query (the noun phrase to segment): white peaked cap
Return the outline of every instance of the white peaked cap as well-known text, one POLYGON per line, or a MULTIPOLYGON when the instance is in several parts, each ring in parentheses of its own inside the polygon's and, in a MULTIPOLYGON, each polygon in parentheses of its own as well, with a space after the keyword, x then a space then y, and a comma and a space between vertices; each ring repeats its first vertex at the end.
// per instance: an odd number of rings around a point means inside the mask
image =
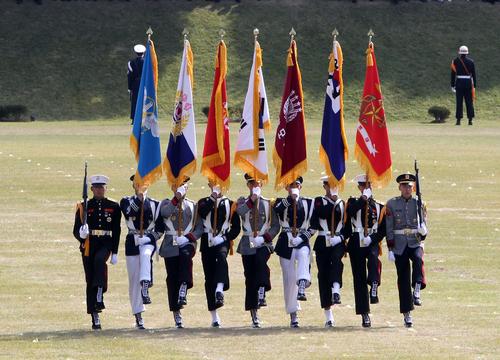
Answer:
POLYGON ((139 54, 141 54, 145 52, 146 51, 146 47, 144 45, 140 44, 136 44, 134 47, 134 51, 139 54))
POLYGON ((97 184, 102 184, 107 185, 109 181, 109 177, 108 177, 104 175, 94 175, 90 177, 90 182, 92 185, 97 184))

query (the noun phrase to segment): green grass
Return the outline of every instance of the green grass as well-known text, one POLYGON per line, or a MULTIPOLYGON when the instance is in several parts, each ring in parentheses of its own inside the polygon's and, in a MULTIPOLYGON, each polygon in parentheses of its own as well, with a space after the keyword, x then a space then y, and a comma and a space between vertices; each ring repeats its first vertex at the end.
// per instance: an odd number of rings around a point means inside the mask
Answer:
POLYGON ((12 1, 2 3, 3 16, 0 25, 0 51, 2 55, 0 104, 23 104, 40 119, 102 119, 127 118, 129 109, 126 87, 126 62, 131 56, 133 43, 144 42, 147 26, 152 26, 159 59, 160 83, 159 87, 160 117, 168 119, 172 110, 182 47, 182 28, 188 27, 195 57, 195 104, 200 120, 202 107, 208 105, 213 78, 213 66, 219 28, 225 28, 228 48, 228 97, 230 106, 242 107, 251 60, 254 26, 260 29, 260 42, 263 49, 264 73, 274 122, 278 113, 285 73, 285 53, 289 43, 289 31, 292 26, 297 30, 297 39, 304 84, 306 115, 310 121, 320 121, 322 114, 328 58, 331 47, 331 31, 338 27, 345 57, 345 88, 346 120, 351 121, 357 118, 364 74, 364 55, 369 27, 374 29, 376 50, 388 121, 428 122, 427 109, 433 105, 444 105, 454 111, 454 98, 449 88, 449 65, 460 44, 467 44, 478 68, 478 84, 477 119, 482 120, 497 120, 500 109, 500 77, 497 66, 500 7, 481 2, 422 3, 418 2, 402 3, 396 6, 386 1, 352 3, 345 1, 245 1, 239 4, 227 1, 216 4, 203 1, 145 1, 133 0, 129 2, 46 1, 42 7, 27 1, 18 6, 12 1))
MULTIPOLYGON (((323 312, 320 308, 316 277, 317 269, 313 258, 312 269, 313 283, 301 313, 302 329, 289 330, 283 302, 281 272, 277 256, 270 259, 273 289, 268 295, 269 306, 260 312, 265 326, 259 330, 250 329, 249 315, 244 312, 244 280, 240 255, 229 258, 231 288, 226 295, 226 306, 220 311, 224 328, 212 331, 203 290, 203 274, 199 252, 194 259, 195 286, 189 295, 189 304, 183 313, 187 328, 182 331, 173 330, 173 321, 167 305, 164 267, 162 262, 155 263, 155 287, 151 290, 153 301, 144 316, 149 331, 142 333, 135 331, 128 301, 128 289, 123 242, 120 246, 119 263, 110 269, 110 289, 106 296, 107 308, 102 317, 104 329, 101 333, 91 333, 84 302, 84 277, 76 241, 71 235, 75 204, 81 196, 81 178, 84 158, 88 160, 90 173, 104 173, 110 176, 109 196, 118 199, 132 192, 128 178, 136 167, 128 145, 129 127, 118 120, 86 122, 71 121, 0 124, 0 184, 0 287, 2 291, 0 342, 0 358, 45 359, 87 359, 92 356, 115 359, 133 359, 145 356, 149 359, 243 359, 268 358, 283 359, 370 358, 499 358, 500 354, 498 299, 500 295, 498 258, 500 225, 500 204, 498 164, 500 160, 500 125, 490 121, 473 127, 400 123, 389 124, 395 175, 412 168, 414 155, 419 159, 422 176, 422 190, 429 209, 430 232, 426 246, 425 266, 429 285, 423 292, 424 306, 414 311, 414 329, 404 329, 399 311, 394 264, 388 262, 384 252, 380 304, 372 307, 373 325, 371 330, 363 330, 355 313, 349 257, 345 259, 343 304, 334 309, 337 327, 330 330, 323 329, 323 312)), ((315 155, 318 147, 319 131, 317 123, 309 123, 309 170, 305 177, 304 193, 309 196, 321 195, 320 175, 322 168, 315 155)), ((207 194, 206 180, 196 173, 188 195, 196 200, 207 194)), ((245 193, 243 179, 234 168, 229 196, 233 198, 245 193)), ((151 187, 150 196, 159 199, 172 196, 163 180, 151 187)), ((397 194, 396 183, 375 191, 376 198, 384 201, 397 194)), ((347 177, 351 180, 360 170, 350 156, 347 177)), ((354 184, 347 182, 342 198, 357 194, 354 184)), ((354 126, 348 124, 347 133, 351 152, 353 148, 354 126)), ((282 194, 267 186, 263 193, 273 198, 282 194)), ((204 125, 198 125, 198 144, 201 151, 204 125)), ((160 133, 163 140, 168 136, 165 125, 160 133)))

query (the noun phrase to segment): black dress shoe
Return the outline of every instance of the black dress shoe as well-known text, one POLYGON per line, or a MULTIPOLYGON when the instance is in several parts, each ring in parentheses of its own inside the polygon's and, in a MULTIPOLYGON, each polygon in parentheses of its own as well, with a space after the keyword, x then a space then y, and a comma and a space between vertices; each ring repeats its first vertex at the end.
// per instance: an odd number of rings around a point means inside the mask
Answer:
POLYGON ((299 327, 299 322, 297 321, 293 321, 290 323, 290 327, 293 328, 299 328, 300 326, 299 327))
POLYGON ((297 300, 300 301, 307 301, 307 297, 306 297, 305 293, 300 293, 300 291, 297 295, 297 300))
POLYGON ((334 327, 334 325, 333 321, 329 320, 330 321, 326 321, 325 324, 325 328, 330 328, 334 327))
POLYGON ((259 307, 263 307, 267 306, 267 303, 265 298, 261 299, 258 300, 258 305, 259 307))
POLYGON ((100 330, 102 329, 101 324, 93 324, 92 326, 92 330, 100 330))
POLYGON ((96 302, 95 305, 95 310, 100 312, 101 311, 106 308, 105 307, 105 306, 103 301, 99 302, 96 302))
POLYGON ((418 297, 413 296, 413 302, 415 306, 421 306, 422 304, 422 302, 420 298, 418 297))
POLYGON ((152 302, 150 297, 148 296, 142 296, 143 304, 151 304, 152 302))
POLYGON ((212 321, 211 327, 214 328, 220 328, 221 326, 219 322, 217 321, 213 322, 212 321))
POLYGON ((362 327, 367 328, 371 327, 371 321, 369 315, 370 314, 362 314, 362 327))
POLYGON ((223 292, 216 292, 215 297, 215 305, 219 307, 223 306, 224 304, 224 296, 223 292))
POLYGON ((93 312, 95 313, 91 314, 92 320, 92 330, 102 330, 99 316, 97 312, 93 312))
POLYGON ((341 304, 340 296, 341 295, 337 293, 333 293, 332 303, 335 304, 341 304))
POLYGON ((188 298, 179 296, 178 301, 178 305, 181 306, 187 305, 187 299, 188 298))
POLYGON ((145 330, 144 321, 140 313, 136 314, 135 315, 135 319, 136 325, 135 325, 137 329, 141 330, 145 330))
POLYGON ((408 313, 404 313, 404 323, 405 327, 410 328, 411 328, 413 324, 412 319, 410 312, 406 312, 408 313))
POLYGON ((378 296, 370 296, 370 304, 375 304, 379 303, 379 299, 378 296))

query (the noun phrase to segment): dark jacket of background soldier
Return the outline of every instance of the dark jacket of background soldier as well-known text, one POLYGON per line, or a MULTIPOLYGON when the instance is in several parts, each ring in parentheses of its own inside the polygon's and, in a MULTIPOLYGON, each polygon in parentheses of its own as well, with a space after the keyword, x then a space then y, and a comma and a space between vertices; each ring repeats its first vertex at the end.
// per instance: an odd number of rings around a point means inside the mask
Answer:
POLYGON ((381 281, 381 263, 379 259, 380 244, 385 236, 386 231, 384 211, 384 205, 376 201, 372 198, 368 199, 368 228, 372 243, 366 247, 360 246, 364 233, 366 202, 363 197, 356 198, 350 197, 346 205, 347 216, 345 226, 345 236, 349 239, 347 247, 350 257, 353 279, 356 308, 356 314, 365 314, 370 313, 368 288, 367 285, 376 282, 380 285, 381 281))
POLYGON ((213 236, 221 235, 225 239, 223 243, 217 246, 209 247, 208 240, 208 234, 212 232, 212 228, 214 221, 214 210, 215 200, 210 196, 199 200, 198 205, 198 211, 199 221, 202 221, 204 229, 201 238, 200 251, 202 255, 202 261, 205 277, 205 289, 209 311, 215 310, 221 306, 216 306, 215 301, 215 292, 217 283, 224 283, 224 291, 228 290, 230 285, 229 281, 228 266, 226 257, 234 239, 237 237, 241 230, 240 220, 239 216, 233 216, 237 205, 224 196, 218 199, 217 214, 217 222, 213 236))
POLYGON ((132 120, 134 119, 137 100, 139 87, 140 87, 140 83, 142 74, 142 70, 144 61, 144 57, 141 55, 132 60, 128 61, 127 71, 128 85, 128 89, 130 92, 130 96, 131 108, 130 117, 132 120))
POLYGON ((76 211, 73 232, 74 236, 81 244, 80 249, 82 253, 82 257, 86 281, 87 313, 91 314, 97 311, 95 309, 97 293, 97 287, 103 287, 103 293, 107 291, 107 266, 106 262, 112 252, 117 255, 121 230, 120 226, 121 214, 119 204, 107 198, 99 200, 93 198, 88 201, 87 208, 87 222, 90 232, 87 253, 85 250, 85 239, 81 239, 79 235, 79 230, 82 224, 81 215, 82 203, 80 203, 76 211))
POLYGON ((345 204, 340 198, 335 202, 331 199, 324 196, 314 198, 314 210, 310 225, 319 232, 313 248, 316 254, 316 261, 318 269, 318 281, 320 296, 321 308, 327 308, 332 305, 332 283, 337 282, 342 286, 343 265, 342 258, 344 256, 346 247, 344 241, 331 247, 329 241, 330 236, 340 236, 344 239, 344 218, 345 204), (332 225, 332 219, 334 222, 334 234, 331 233, 332 225), (335 211, 333 216, 331 214, 335 211))
POLYGON ((477 88, 477 82, 474 61, 465 55, 461 55, 454 59, 451 64, 451 87, 456 89, 456 119, 459 120, 463 117, 463 102, 465 99, 467 113, 467 117, 470 121, 475 116, 473 104, 473 88, 477 88))

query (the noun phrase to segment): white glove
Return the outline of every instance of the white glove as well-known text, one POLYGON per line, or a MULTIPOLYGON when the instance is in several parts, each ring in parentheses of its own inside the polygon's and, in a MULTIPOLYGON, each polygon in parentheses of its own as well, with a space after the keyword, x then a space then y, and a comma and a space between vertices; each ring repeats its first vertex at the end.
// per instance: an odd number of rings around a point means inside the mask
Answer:
POLYGON ((79 234, 80 238, 85 239, 88 237, 89 233, 89 229, 88 224, 84 224, 86 225, 82 225, 79 230, 79 234))
POLYGON ((299 236, 297 237, 292 238, 291 243, 294 246, 292 247, 297 247, 299 245, 303 242, 303 239, 299 236))
POLYGON ((185 195, 187 190, 186 185, 181 185, 183 186, 178 187, 176 191, 176 192, 180 194, 181 198, 182 197, 185 195))
POLYGON ((395 262, 395 256, 393 252, 394 251, 389 251, 388 254, 388 260, 391 262, 395 262))
POLYGON ((291 196, 297 198, 298 198, 300 194, 300 190, 297 188, 292 188, 291 191, 291 196))
POLYGON ((362 195, 366 197, 368 199, 372 196, 372 192, 370 188, 365 188, 362 193, 362 195))
POLYGON ((259 187, 254 187, 252 190, 252 194, 257 196, 258 197, 262 196, 261 195, 261 188, 259 187))
POLYGON ((112 265, 115 265, 118 261, 117 254, 113 253, 111 257, 111 261, 110 261, 112 265))
POLYGON ((258 236, 251 239, 251 240, 254 247, 259 247, 263 245, 264 243, 264 238, 262 236, 258 236))
POLYGON ((216 236, 212 238, 212 246, 217 246, 223 243, 224 241, 223 237, 219 235, 220 236, 216 236))
POLYGON ((422 236, 426 236, 428 232, 425 223, 423 223, 418 226, 418 233, 422 236))
POLYGON ((181 247, 187 244, 188 242, 189 244, 189 239, 185 236, 177 236, 176 239, 177 244, 181 247))
POLYGON ((451 91, 454 93, 456 93, 456 88, 455 87, 451 87, 451 91))
POLYGON ((342 240, 340 236, 334 236, 329 238, 331 246, 334 246, 340 243, 341 243, 342 240))
POLYGON ((370 236, 365 237, 363 238, 363 242, 365 246, 369 246, 372 242, 372 240, 370 236))
POLYGON ((137 245, 143 245, 150 242, 151 241, 149 237, 145 235, 141 236, 139 236, 137 240, 137 245))

